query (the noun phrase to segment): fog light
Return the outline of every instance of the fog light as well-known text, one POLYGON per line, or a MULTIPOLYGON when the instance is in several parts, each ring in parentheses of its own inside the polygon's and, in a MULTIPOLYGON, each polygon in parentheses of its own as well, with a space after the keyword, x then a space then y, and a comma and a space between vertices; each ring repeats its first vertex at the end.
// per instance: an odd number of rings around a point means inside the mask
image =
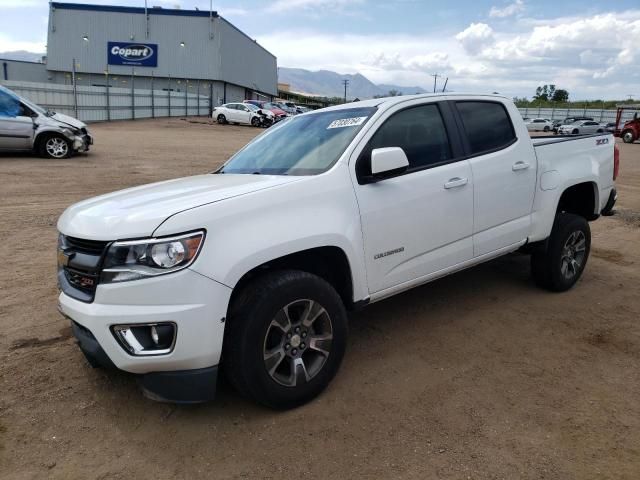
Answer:
POLYGON ((115 325, 111 328, 120 345, 129 353, 136 356, 155 355, 163 355, 171 352, 175 344, 177 329, 176 323, 156 323, 152 324, 115 325))

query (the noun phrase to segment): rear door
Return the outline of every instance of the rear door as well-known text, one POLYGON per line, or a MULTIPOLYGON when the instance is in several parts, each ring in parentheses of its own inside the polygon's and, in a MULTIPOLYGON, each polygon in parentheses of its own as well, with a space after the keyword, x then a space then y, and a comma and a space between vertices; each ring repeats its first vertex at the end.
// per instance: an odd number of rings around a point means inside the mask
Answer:
POLYGON ((524 127, 519 131, 520 139, 510 118, 519 115, 515 107, 510 111, 499 101, 460 100, 453 103, 463 135, 463 141, 471 167, 474 185, 474 256, 477 257, 513 245, 526 239, 530 233, 531 215, 536 182, 537 167, 532 143, 524 127))
POLYGON ((369 289, 372 294, 424 277, 472 258, 473 186, 470 164, 463 155, 452 115, 447 102, 424 104, 423 100, 405 102, 386 112, 379 127, 373 129, 362 140, 363 147, 354 152, 352 160, 355 190, 360 210, 369 289), (402 147, 411 165, 406 170, 374 183, 364 181, 371 173, 371 150, 385 147, 402 147))

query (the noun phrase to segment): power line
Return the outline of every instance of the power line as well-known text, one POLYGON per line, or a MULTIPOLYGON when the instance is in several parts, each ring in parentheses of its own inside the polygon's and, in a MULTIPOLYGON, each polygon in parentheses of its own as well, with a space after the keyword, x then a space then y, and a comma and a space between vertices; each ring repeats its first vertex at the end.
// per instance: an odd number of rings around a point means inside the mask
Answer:
POLYGON ((349 80, 347 79, 341 80, 344 87, 344 101, 346 104, 347 100, 347 88, 349 84, 349 80))

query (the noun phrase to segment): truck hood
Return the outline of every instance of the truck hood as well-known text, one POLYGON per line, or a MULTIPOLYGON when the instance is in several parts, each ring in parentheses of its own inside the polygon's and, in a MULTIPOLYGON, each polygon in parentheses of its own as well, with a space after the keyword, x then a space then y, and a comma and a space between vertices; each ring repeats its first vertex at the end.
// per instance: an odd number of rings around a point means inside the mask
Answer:
POLYGON ((65 210, 58 221, 58 230, 66 235, 89 240, 119 240, 151 236, 160 224, 169 217, 179 212, 242 195, 300 180, 302 177, 273 176, 238 174, 207 174, 166 181, 132 188, 92 198, 75 204, 65 210))

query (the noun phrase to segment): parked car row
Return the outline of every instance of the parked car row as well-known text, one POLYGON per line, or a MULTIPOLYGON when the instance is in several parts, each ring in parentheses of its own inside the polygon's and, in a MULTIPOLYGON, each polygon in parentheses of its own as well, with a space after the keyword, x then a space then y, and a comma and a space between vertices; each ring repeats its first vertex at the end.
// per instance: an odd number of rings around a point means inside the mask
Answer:
POLYGON ((241 103, 228 103, 213 109, 211 117, 221 124, 231 123, 236 124, 246 124, 266 128, 286 118, 310 111, 311 110, 305 107, 297 106, 291 102, 269 102, 258 100, 245 100, 241 103))
POLYGON ((616 123, 600 123, 589 117, 567 117, 562 120, 552 120, 545 118, 525 118, 524 120, 528 131, 554 132, 554 134, 569 135, 574 135, 600 133, 608 132, 609 133, 615 133, 616 123))

